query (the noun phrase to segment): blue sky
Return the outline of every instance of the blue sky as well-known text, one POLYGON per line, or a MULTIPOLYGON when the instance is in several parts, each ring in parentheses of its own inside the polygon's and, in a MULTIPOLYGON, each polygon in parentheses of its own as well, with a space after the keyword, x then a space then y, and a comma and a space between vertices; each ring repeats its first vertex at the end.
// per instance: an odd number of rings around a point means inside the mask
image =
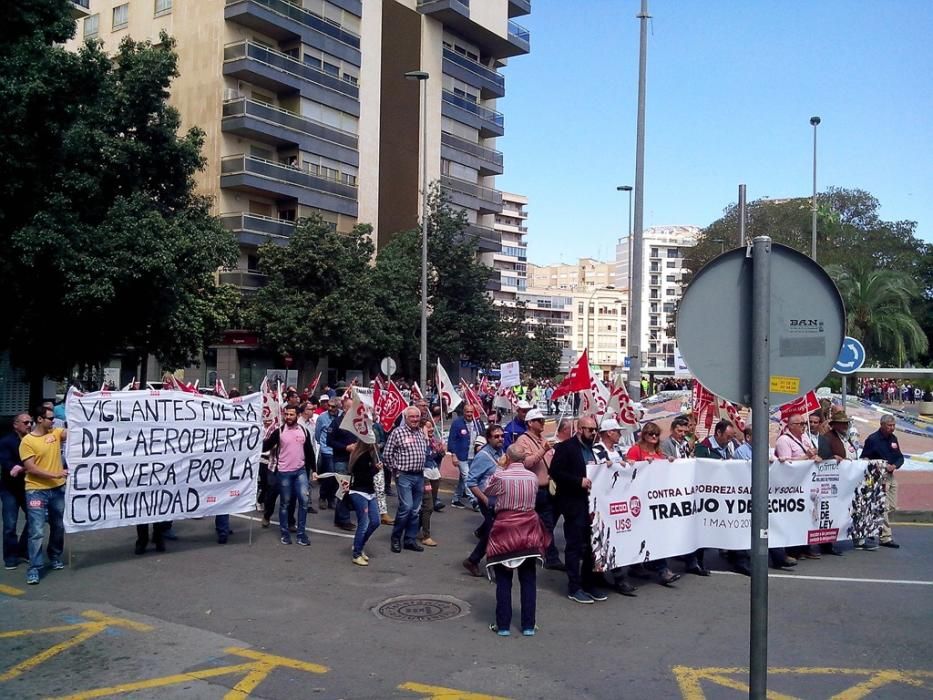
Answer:
MULTIPOLYGON (((927 0, 740 0, 650 0, 646 136, 645 226, 668 224, 709 225, 737 196, 738 183, 746 183, 749 199, 810 195, 812 187, 812 114, 822 118, 818 134, 818 189, 833 186, 866 189, 880 200, 883 219, 917 221, 919 237, 933 242, 933 1, 927 0)), ((574 261, 579 255, 613 259, 616 239, 627 232, 628 194, 616 192, 616 185, 634 184, 635 138, 640 0, 534 0, 532 15, 516 19, 532 31, 532 53, 516 58, 505 68, 507 96, 498 102, 506 120, 506 135, 498 141, 505 154, 505 174, 497 179, 499 188, 529 196, 529 260, 538 264, 574 261)))

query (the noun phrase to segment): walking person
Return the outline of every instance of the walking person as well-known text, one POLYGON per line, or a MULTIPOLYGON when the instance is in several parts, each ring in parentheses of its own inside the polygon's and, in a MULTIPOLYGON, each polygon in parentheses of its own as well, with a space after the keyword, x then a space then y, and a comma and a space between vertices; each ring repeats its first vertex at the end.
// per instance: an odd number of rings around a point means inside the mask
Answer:
POLYGON ((503 428, 492 423, 487 429, 485 438, 481 436, 476 439, 476 453, 467 478, 467 486, 477 499, 484 521, 474 533, 478 541, 470 555, 462 562, 462 566, 473 576, 482 577, 479 565, 486 553, 488 538, 494 517, 494 499, 490 499, 483 490, 496 470, 503 455, 502 446, 504 439, 503 428))
MULTIPOLYGON (((309 494, 309 481, 304 466, 309 459, 314 464, 314 454, 312 442, 306 430, 297 423, 297 407, 285 407, 283 414, 284 425, 280 428, 275 429, 269 437, 263 441, 262 450, 277 448, 278 462, 278 481, 280 493, 279 514, 280 542, 284 545, 291 545, 292 541, 288 526, 288 509, 290 500, 294 497, 297 502, 297 543, 302 546, 310 546, 306 531, 307 509, 309 494)), ((316 478, 316 472, 312 470, 312 478, 316 478)))
POLYGON ((434 511, 440 511, 443 506, 439 500, 440 479, 441 475, 439 466, 446 453, 446 448, 443 442, 435 437, 434 423, 426 423, 423 427, 428 444, 424 470, 425 488, 419 515, 419 522, 420 532, 417 539, 424 545, 431 547, 437 546, 437 542, 431 537, 431 516, 434 511))
POLYGON ((20 455, 20 444, 23 437, 29 433, 33 425, 33 420, 27 413, 16 415, 13 421, 13 431, 0 439, 0 501, 2 505, 3 539, 3 556, 5 568, 9 570, 17 569, 20 559, 26 560, 28 553, 28 516, 26 503, 25 472, 20 455), (24 524, 21 534, 17 537, 17 528, 20 510, 24 516, 24 524))
POLYGON ((506 451, 506 467, 493 474, 484 490, 486 498, 495 498, 495 518, 489 536, 486 553, 487 567, 495 572, 496 588, 496 621, 489 628, 499 636, 509 636, 512 614, 511 593, 514 569, 518 571, 521 605, 521 628, 523 636, 533 636, 536 631, 536 567, 543 559, 544 551, 551 538, 535 511, 538 483, 536 475, 525 468, 523 461, 526 450, 516 444, 506 451))
MULTIPOLYGON (((893 416, 885 415, 880 420, 879 430, 867 437, 861 455, 861 459, 872 460, 884 460, 885 464, 882 485, 885 491, 885 505, 884 516, 880 534, 880 546, 897 549, 901 546, 894 541, 890 523, 890 516, 897 508, 897 483, 895 479, 895 472, 904 464, 904 457, 900 449, 897 438, 894 434, 896 424, 893 416)), ((861 546, 857 543, 855 547, 865 549, 867 545, 862 541, 861 546)))
POLYGON ((475 498, 466 486, 466 479, 469 473, 470 464, 475 455, 474 448, 476 438, 483 435, 484 429, 481 421, 476 418, 473 404, 466 403, 463 409, 463 415, 456 418, 452 421, 448 436, 447 447, 451 451, 453 465, 458 468, 459 476, 451 506, 455 508, 465 508, 463 501, 465 494, 469 500, 471 507, 478 511, 475 498))
POLYGON ((352 563, 361 566, 368 566, 369 559, 364 550, 365 545, 380 524, 379 506, 375 493, 375 476, 381 473, 383 464, 378 460, 375 444, 358 442, 349 459, 349 467, 351 478, 349 496, 357 517, 357 522, 352 549, 352 563))
POLYGON ((383 455, 383 461, 391 467, 395 475, 398 498, 398 506, 390 542, 391 550, 395 553, 400 553, 403 547, 408 550, 420 552, 425 549, 416 541, 419 525, 419 518, 424 490, 424 468, 428 445, 427 438, 421 428, 422 415, 420 409, 413 405, 404 410, 404 422, 389 434, 383 455))

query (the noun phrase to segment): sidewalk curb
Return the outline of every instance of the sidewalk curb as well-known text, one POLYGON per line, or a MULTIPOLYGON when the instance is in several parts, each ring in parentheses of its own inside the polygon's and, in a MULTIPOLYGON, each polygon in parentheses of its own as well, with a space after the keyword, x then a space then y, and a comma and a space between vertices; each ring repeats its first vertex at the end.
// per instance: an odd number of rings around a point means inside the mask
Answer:
POLYGON ((895 516, 896 520, 892 520, 892 525, 900 523, 929 523, 933 522, 933 511, 912 510, 906 511, 898 510, 895 516))

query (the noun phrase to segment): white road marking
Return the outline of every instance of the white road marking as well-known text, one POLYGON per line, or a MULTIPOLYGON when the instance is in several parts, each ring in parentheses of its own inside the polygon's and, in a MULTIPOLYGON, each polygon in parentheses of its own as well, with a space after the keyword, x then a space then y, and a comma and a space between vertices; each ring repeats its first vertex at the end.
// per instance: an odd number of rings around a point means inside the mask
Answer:
MULTIPOLYGON (((306 532, 316 533, 318 534, 352 539, 354 538, 354 534, 324 530, 314 528, 306 527, 306 532)), ((256 517, 243 514, 233 514, 232 517, 234 517, 246 520, 250 520, 256 522, 261 522, 261 518, 256 517)), ((276 529, 279 528, 277 522, 275 525, 276 529)))
MULTIPOLYGON (((878 584, 889 584, 920 585, 933 586, 933 581, 911 580, 879 579, 843 577, 817 576, 769 573, 768 578, 780 578, 802 580, 809 580, 839 582, 848 582, 878 584)), ((715 574, 737 576, 744 576, 736 572, 726 571, 711 571, 715 574)))

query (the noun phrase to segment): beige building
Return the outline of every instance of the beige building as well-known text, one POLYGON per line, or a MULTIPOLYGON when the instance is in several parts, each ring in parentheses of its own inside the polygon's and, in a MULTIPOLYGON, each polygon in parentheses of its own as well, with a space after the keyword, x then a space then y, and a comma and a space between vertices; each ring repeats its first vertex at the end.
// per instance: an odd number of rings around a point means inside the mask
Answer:
MULTIPOLYGON (((199 191, 213 198, 216 213, 237 237, 242 251, 236 270, 220 271, 220 280, 251 290, 263 285, 256 250, 266 240, 286 244, 298 218, 316 212, 340 231, 348 231, 358 222, 373 224, 376 246, 386 243, 395 232, 416 227, 420 221, 422 167, 431 183, 438 182, 452 205, 463 210, 485 256, 502 250, 494 218, 503 208, 503 194, 495 189, 495 176, 503 172, 503 158, 495 139, 504 133, 504 116, 496 110, 496 99, 505 95, 503 69, 507 59, 530 51, 530 34, 511 18, 530 13, 530 0, 210 0, 79 0, 73 4, 78 27, 71 49, 88 39, 100 40, 111 53, 125 37, 156 41, 163 30, 177 41, 179 77, 172 83, 170 100, 182 116, 183 128, 200 127, 205 133, 206 168, 196 178, 199 191), (406 80, 406 72, 427 72, 427 81, 406 80)), ((206 361, 206 373, 213 363, 228 384, 255 384, 273 360, 255 352, 256 338, 246 331, 232 332, 206 361)))
POLYGON ((528 266, 528 285, 537 288, 572 289, 576 287, 588 285, 606 287, 615 284, 612 264, 599 261, 592 258, 580 258, 575 264, 563 263, 548 265, 536 265, 532 264, 528 266))

